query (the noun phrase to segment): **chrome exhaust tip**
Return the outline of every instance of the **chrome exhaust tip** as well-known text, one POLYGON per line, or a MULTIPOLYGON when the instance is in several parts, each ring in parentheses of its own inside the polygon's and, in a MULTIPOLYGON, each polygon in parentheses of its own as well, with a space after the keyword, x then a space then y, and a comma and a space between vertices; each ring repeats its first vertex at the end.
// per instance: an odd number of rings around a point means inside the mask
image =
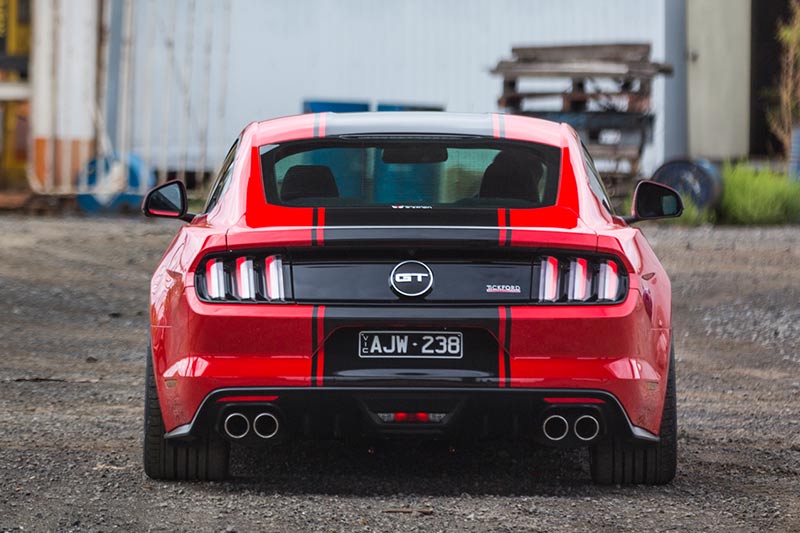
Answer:
POLYGON ((597 418, 591 415, 584 415, 578 418, 577 418, 574 424, 574 432, 578 439, 585 442, 593 440, 599 435, 600 429, 600 424, 597 418))
POLYGON ((277 417, 271 413, 265 412, 256 416, 253 422, 253 432, 259 437, 263 439, 270 439, 277 435, 280 427, 280 424, 277 417))
POLYGON ((559 415, 552 415, 545 419, 542 425, 542 429, 545 437, 552 441, 559 441, 565 438, 569 432, 569 424, 565 418, 559 415))
POLYGON ((250 429, 250 424, 246 416, 238 412, 234 412, 227 416, 224 421, 223 428, 227 436, 233 439, 240 439, 246 436, 250 429))

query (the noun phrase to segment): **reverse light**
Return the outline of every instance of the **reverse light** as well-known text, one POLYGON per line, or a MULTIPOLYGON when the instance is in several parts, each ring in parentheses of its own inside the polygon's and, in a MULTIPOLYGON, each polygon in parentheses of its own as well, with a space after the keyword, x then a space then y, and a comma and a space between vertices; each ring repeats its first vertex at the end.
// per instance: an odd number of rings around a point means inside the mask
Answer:
POLYGON ((231 302, 286 302, 286 285, 284 263, 280 255, 269 255, 233 254, 225 257, 211 257, 202 262, 196 274, 196 289, 199 297, 204 300, 231 302))

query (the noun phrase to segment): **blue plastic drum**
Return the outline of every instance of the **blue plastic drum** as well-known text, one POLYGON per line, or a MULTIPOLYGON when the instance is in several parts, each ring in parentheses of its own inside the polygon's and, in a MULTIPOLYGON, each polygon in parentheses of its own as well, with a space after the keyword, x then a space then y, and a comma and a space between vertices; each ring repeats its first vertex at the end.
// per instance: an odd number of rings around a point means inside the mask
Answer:
MULTIPOLYGON (((144 180, 146 190, 156 185, 156 176, 152 169, 146 166, 142 158, 135 154, 129 154, 125 163, 127 167, 126 187, 121 191, 113 191, 105 194, 102 190, 78 194, 76 198, 78 205, 82 211, 91 214, 128 212, 137 211, 141 204, 143 197, 140 186, 144 180)), ((97 189, 100 176, 108 176, 113 166, 121 162, 115 153, 105 156, 90 160, 78 176, 78 183, 85 182, 90 190, 97 189)))

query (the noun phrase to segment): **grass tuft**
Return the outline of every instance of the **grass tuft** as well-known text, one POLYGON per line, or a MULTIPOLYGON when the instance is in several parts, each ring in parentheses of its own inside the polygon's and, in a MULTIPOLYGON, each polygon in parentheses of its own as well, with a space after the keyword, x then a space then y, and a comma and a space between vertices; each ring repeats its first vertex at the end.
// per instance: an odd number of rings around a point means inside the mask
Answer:
POLYGON ((725 164, 723 168, 723 178, 724 186, 719 219, 721 223, 740 225, 762 225, 795 223, 800 222, 800 182, 790 180, 787 175, 767 169, 759 169, 745 163, 735 165, 725 164))

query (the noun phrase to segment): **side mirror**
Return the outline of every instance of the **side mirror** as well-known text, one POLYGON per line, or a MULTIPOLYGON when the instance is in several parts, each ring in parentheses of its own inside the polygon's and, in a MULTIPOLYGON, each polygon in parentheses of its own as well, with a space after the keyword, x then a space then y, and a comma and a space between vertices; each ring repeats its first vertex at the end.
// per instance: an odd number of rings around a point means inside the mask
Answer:
POLYGON ((642 220, 649 220, 678 217, 682 214, 684 207, 680 195, 673 189, 660 183, 649 180, 643 180, 638 183, 634 191, 631 216, 622 217, 626 222, 630 223, 642 220))
POLYGON ((148 192, 143 200, 142 209, 143 214, 148 217, 153 217, 176 218, 186 221, 191 221, 195 215, 187 212, 188 205, 186 188, 182 181, 174 180, 155 187, 148 192))

